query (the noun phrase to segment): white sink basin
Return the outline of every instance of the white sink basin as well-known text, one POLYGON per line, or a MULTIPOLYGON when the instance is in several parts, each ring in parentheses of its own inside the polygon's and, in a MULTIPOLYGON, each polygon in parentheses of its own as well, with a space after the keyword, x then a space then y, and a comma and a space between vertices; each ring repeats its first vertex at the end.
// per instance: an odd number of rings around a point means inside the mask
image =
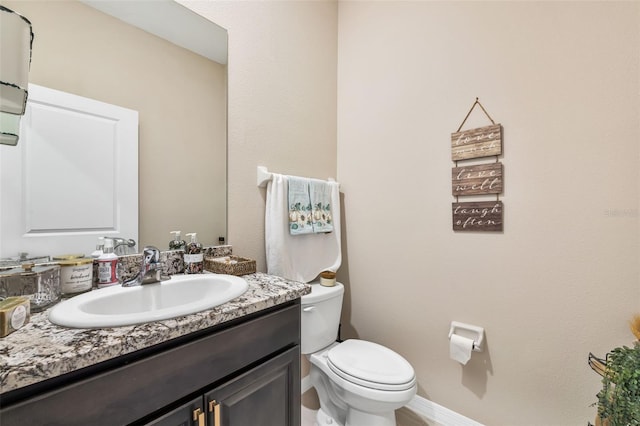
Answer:
POLYGON ((175 275, 169 280, 163 282, 131 287, 114 286, 85 293, 64 301, 53 307, 49 314, 49 320, 56 325, 78 328, 97 328, 123 326, 167 319, 190 314, 209 309, 227 302, 243 294, 248 289, 248 283, 241 277, 219 274, 198 274, 196 275, 175 275))

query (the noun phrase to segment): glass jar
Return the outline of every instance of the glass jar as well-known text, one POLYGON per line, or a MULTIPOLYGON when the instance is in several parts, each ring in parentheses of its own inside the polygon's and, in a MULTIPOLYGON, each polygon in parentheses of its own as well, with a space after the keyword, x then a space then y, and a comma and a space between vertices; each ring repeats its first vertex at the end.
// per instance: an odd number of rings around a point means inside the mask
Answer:
POLYGON ((57 263, 60 265, 60 282, 61 292, 63 297, 70 297, 91 290, 93 282, 93 259, 89 258, 73 258, 69 259, 61 260, 57 263))
POLYGON ((31 312, 39 312, 58 302, 60 295, 60 266, 56 264, 36 265, 32 263, 25 263, 19 267, 0 271, 0 298, 4 298, 12 296, 25 296, 29 298, 31 312))

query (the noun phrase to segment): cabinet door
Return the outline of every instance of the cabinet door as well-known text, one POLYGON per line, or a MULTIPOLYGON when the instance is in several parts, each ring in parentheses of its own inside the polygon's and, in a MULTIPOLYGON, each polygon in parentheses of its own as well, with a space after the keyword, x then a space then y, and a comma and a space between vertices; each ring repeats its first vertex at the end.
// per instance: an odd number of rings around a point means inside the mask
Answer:
POLYGON ((300 426, 300 350, 297 346, 258 366, 217 388, 205 394, 205 406, 207 410, 207 426, 300 426))
POLYGON ((145 426, 205 426, 205 415, 203 409, 203 401, 202 397, 199 397, 145 424, 145 426))

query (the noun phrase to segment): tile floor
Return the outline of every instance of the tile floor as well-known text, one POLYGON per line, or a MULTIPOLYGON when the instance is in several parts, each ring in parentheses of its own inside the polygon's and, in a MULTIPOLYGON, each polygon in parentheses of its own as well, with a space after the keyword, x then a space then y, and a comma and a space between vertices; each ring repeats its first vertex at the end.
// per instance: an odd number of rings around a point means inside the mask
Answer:
MULTIPOLYGON (((396 416, 397 426, 444 426, 426 419, 418 415, 412 411, 406 408, 402 408, 396 412, 396 416)), ((316 422, 316 411, 303 405, 302 408, 302 426, 319 426, 316 422)))

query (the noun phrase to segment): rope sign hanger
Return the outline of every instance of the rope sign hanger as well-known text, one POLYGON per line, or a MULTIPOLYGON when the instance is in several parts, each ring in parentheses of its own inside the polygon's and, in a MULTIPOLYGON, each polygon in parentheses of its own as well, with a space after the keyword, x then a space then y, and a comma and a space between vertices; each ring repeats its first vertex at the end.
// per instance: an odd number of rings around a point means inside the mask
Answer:
POLYGON ((479 105, 482 110, 492 123, 493 124, 495 125, 495 122, 487 112, 480 102, 478 97, 476 97, 476 99, 471 108, 465 117, 463 121, 459 127, 456 132, 460 132, 460 131, 471 113, 477 104, 478 105, 479 105))

